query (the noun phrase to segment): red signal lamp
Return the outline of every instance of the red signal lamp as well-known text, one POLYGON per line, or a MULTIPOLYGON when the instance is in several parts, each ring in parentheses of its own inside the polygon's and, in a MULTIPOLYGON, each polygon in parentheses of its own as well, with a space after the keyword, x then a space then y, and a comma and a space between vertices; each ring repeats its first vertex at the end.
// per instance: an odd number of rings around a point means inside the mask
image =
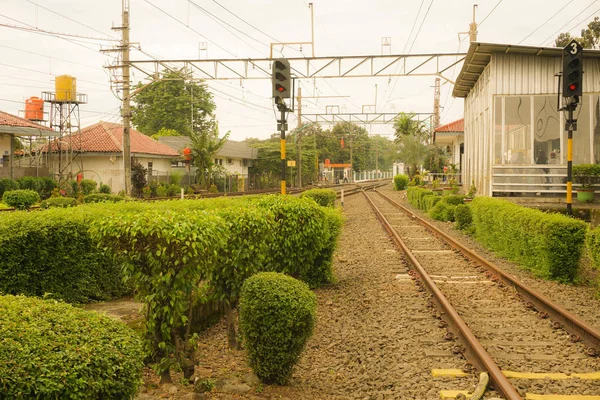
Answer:
POLYGON ((577 85, 574 84, 570 84, 569 87, 570 90, 573 91, 577 89, 577 85))
POLYGON ((286 90, 284 86, 277 84, 276 86, 276 90, 280 92, 284 92, 286 90))

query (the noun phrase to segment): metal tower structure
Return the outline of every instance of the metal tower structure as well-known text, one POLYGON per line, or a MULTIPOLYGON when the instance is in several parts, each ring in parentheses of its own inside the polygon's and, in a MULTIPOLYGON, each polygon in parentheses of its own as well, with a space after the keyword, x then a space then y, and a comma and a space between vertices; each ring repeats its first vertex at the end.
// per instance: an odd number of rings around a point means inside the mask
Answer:
POLYGON ((83 160, 80 154, 81 150, 80 119, 79 104, 87 104, 87 94, 74 93, 74 96, 57 96, 57 92, 42 92, 42 97, 44 101, 50 104, 50 110, 49 127, 57 132, 55 139, 48 148, 48 153, 56 153, 56 158, 52 157, 53 161, 51 168, 55 177, 58 182, 73 179, 74 175, 83 170, 83 160), (78 134, 74 140, 73 136, 74 134, 78 134))

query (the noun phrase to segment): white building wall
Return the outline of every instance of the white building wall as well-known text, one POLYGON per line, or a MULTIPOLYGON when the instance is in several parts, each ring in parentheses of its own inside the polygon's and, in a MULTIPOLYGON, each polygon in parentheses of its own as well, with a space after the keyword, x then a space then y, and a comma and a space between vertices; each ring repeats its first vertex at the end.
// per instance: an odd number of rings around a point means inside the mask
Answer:
POLYGON ((490 87, 491 71, 489 65, 483 72, 469 95, 465 100, 465 138, 464 170, 463 183, 467 191, 473 181, 479 193, 483 195, 491 195, 491 161, 492 157, 491 153, 492 149, 491 143, 492 125, 492 97, 490 87))
POLYGON ((6 155, 10 155, 10 142, 11 136, 5 134, 3 135, 0 134, 0 167, 3 167, 2 160, 3 156, 6 155))

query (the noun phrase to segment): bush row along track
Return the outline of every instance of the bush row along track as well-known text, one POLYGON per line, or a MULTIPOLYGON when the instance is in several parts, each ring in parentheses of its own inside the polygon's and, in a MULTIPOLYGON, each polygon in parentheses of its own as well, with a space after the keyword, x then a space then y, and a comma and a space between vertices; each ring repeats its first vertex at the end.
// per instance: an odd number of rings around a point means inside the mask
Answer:
MULTIPOLYGON (((459 339, 452 349, 456 352, 463 352, 469 361, 480 370, 488 372, 495 389, 507 399, 566 399, 570 397, 551 397, 552 394, 579 395, 576 399, 600 400, 600 359, 596 356, 600 340, 600 333, 525 286, 514 286, 517 280, 495 268, 466 248, 459 249, 459 244, 430 225, 426 226, 412 213, 381 193, 370 193, 367 198, 394 241, 402 247, 420 277, 419 288, 425 287, 434 295, 428 306, 437 303, 443 319, 439 326, 448 326, 447 340, 459 339), (487 272, 490 267, 494 272, 487 272)), ((397 280, 416 279, 412 271, 408 274, 397 274, 397 280)), ((437 371, 442 374, 461 375, 460 371, 437 371)), ((456 393, 442 392, 442 396, 452 397, 456 393)))

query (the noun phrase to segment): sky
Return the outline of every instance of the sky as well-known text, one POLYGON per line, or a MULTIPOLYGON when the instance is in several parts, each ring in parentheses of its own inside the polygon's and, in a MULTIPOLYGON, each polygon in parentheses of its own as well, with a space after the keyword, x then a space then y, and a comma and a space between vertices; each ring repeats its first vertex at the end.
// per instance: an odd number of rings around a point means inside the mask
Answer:
MULTIPOLYGON (((341 56, 395 54, 426 54, 467 52, 469 43, 467 32, 473 16, 473 5, 477 4, 478 41, 550 47, 559 32, 570 32, 575 35, 595 16, 600 14, 600 0, 479 0, 313 0, 315 56, 341 56), (390 46, 382 47, 382 38, 390 38, 390 46)), ((110 72, 106 67, 115 63, 115 53, 103 52, 118 43, 121 32, 110 28, 121 24, 122 0, 0 0, 0 24, 32 28, 86 37, 61 37, 0 26, 0 110, 22 116, 25 99, 54 89, 54 76, 67 74, 77 77, 77 92, 88 94, 88 103, 80 105, 81 127, 101 121, 120 122, 120 101, 111 89, 110 72)), ((268 58, 271 42, 309 42, 311 38, 311 11, 307 0, 270 1, 266 0, 130 0, 131 31, 130 38, 144 53, 132 49, 131 60, 162 59, 197 59, 268 58), (206 50, 200 50, 201 43, 206 43, 206 50)), ((428 77, 383 77, 298 80, 304 98, 302 112, 306 114, 325 113, 329 106, 339 106, 340 112, 360 112, 362 106, 377 103, 378 112, 433 112, 434 78, 428 77)), ((266 139, 277 130, 271 95, 271 82, 267 80, 206 81, 212 90, 221 134, 229 131, 231 140, 250 138, 266 139)), ((452 84, 441 81, 441 124, 448 123, 463 117, 463 99, 452 99, 452 84)), ((304 45, 301 52, 298 46, 287 46, 275 53, 276 57, 302 57, 311 55, 311 45, 304 45)), ((374 124, 366 127, 371 134, 392 135, 392 126, 374 124)), ((453 81, 460 71, 460 64, 445 74, 453 81)), ((144 75, 133 70, 132 83, 146 80, 144 75)), ((290 115, 288 122, 291 129, 297 125, 296 115, 290 115)))

